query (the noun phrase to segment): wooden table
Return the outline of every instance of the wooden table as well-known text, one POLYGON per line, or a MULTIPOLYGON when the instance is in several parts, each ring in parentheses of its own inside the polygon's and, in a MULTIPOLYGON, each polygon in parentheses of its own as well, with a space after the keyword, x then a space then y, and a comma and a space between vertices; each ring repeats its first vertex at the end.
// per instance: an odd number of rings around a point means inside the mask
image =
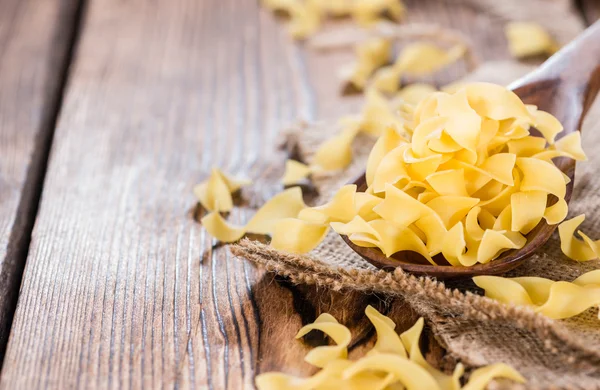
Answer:
MULTIPOLYGON (((288 285, 232 257, 222 248, 213 250, 213 241, 192 217, 195 202, 190 189, 216 165, 230 172, 248 175, 270 192, 277 189, 271 164, 279 130, 296 118, 333 117, 349 109, 353 101, 342 99, 332 71, 352 57, 350 53, 316 54, 291 41, 279 21, 251 0, 88 0, 0 0, 0 357, 4 357, 0 382, 1 389, 134 388, 251 388, 255 374, 278 368, 304 375, 312 369, 301 360, 310 346, 292 341, 297 329, 323 311, 330 311, 358 335, 350 354, 358 354, 372 342, 373 333, 361 315, 366 304, 385 305, 378 297, 339 294, 288 285)), ((508 58, 499 25, 482 26, 473 7, 455 7, 430 0, 413 0, 407 6, 419 4, 419 10, 408 14, 412 21, 432 21, 462 30, 471 36, 479 55, 485 59, 508 58)), ((590 22, 600 14, 597 0, 578 1, 583 16, 590 22)), ((404 307, 394 305, 390 314, 405 325, 412 320, 404 307)), ((249 210, 237 210, 232 217, 235 222, 247 219, 249 210)), ((440 354, 433 342, 429 347, 431 359, 440 354)))

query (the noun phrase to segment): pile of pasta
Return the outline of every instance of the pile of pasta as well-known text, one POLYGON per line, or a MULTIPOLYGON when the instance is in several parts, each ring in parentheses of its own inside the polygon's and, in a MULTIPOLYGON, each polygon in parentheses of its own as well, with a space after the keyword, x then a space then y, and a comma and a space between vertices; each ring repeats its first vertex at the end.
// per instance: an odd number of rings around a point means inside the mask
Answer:
POLYGON ((394 331, 396 324, 388 317, 383 315, 369 305, 364 312, 376 329, 377 341, 371 350, 357 361, 347 360, 348 346, 351 340, 351 331, 337 322, 335 318, 328 314, 321 314, 316 321, 301 328, 296 336, 297 340, 314 330, 323 331, 336 345, 316 347, 306 355, 305 361, 321 370, 310 378, 300 378, 277 372, 261 374, 256 377, 256 385, 259 390, 362 389, 455 390, 483 390, 492 379, 505 378, 522 383, 526 381, 516 370, 505 364, 499 363, 480 368, 472 372, 466 385, 461 386, 461 378, 464 372, 462 364, 457 365, 452 375, 448 375, 432 367, 425 359, 419 347, 419 341, 424 323, 421 317, 412 328, 399 335, 394 331))
POLYGON ((401 0, 263 0, 262 5, 271 10, 286 13, 289 17, 288 29, 292 37, 296 39, 304 39, 318 31, 326 17, 351 17, 360 27, 371 27, 384 16, 395 21, 401 20, 405 13, 405 8, 401 0))
POLYGON ((600 305, 600 270, 594 270, 580 276, 572 282, 560 281, 554 281, 539 277, 528 277, 506 278, 491 276, 477 276, 473 278, 474 282, 485 291, 486 296, 501 302, 531 307, 535 311, 554 319, 561 319, 573 317, 589 309, 600 305))
POLYGON ((277 249, 303 254, 317 246, 329 227, 348 238, 356 245, 379 248, 387 257, 401 251, 416 251, 434 265, 434 255, 442 254, 452 266, 470 266, 491 261, 507 249, 520 249, 526 242, 526 235, 543 219, 549 224, 558 224, 566 218, 568 207, 564 197, 569 179, 551 161, 558 156, 582 161, 586 158, 581 146, 580 132, 574 132, 556 141, 556 137, 563 129, 559 121, 548 113, 523 103, 513 92, 501 86, 485 83, 473 83, 452 94, 441 92, 433 93, 413 108, 405 106, 400 125, 388 127, 372 149, 366 167, 366 190, 358 193, 355 185, 344 186, 326 205, 301 210, 297 217, 278 221, 272 244, 277 249), (531 135, 531 127, 536 128, 543 137, 531 135))

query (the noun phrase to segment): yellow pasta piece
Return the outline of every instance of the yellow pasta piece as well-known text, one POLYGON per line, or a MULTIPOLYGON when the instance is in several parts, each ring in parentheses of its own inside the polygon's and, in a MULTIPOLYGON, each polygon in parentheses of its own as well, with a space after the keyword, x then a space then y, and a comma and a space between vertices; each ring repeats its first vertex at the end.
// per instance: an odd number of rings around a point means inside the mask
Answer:
MULTIPOLYGON (((470 237, 476 241, 480 241, 483 237, 486 229, 481 226, 478 219, 479 215, 483 210, 479 207, 473 207, 469 212, 465 220, 465 230, 470 237)), ((488 213, 491 217, 495 219, 495 218, 488 213)))
POLYGON ((426 203, 427 206, 435 211, 441 218, 447 229, 453 226, 467 215, 471 208, 475 207, 479 203, 479 199, 475 198, 456 196, 440 196, 426 203))
POLYGON ((431 208, 408 195, 403 191, 390 184, 386 184, 385 189, 385 199, 373 209, 381 218, 390 221, 399 226, 407 227, 421 218, 431 215, 435 212, 431 208))
POLYGON ((332 15, 338 17, 351 15, 354 3, 352 0, 329 0, 327 1, 322 1, 319 3, 323 10, 332 15))
POLYGON ((368 80, 376 69, 386 64, 390 61, 391 47, 391 43, 388 39, 380 38, 374 38, 356 46, 356 54, 357 58, 356 63, 352 68, 347 78, 349 82, 357 88, 361 90, 366 86, 368 80))
MULTIPOLYGON (((413 153, 409 150, 405 150, 404 157, 407 164, 407 170, 410 176, 413 180, 409 181, 409 183, 424 183, 427 177, 433 174, 440 166, 444 160, 444 155, 435 155, 419 158, 414 158, 408 155, 413 153)), ((422 188, 430 189, 430 186, 423 185, 422 188)))
POLYGON ((430 256, 434 256, 441 252, 443 243, 440 238, 446 235, 447 231, 441 218, 437 214, 431 213, 433 214, 422 217, 415 222, 414 226, 421 230, 425 236, 426 247, 430 256))
POLYGON ((563 152, 569 157, 574 159, 578 161, 584 161, 588 159, 585 153, 582 148, 581 137, 581 133, 578 131, 576 131, 563 137, 556 141, 554 145, 557 151, 563 152))
POLYGON ((377 335, 377 340, 372 350, 366 354, 370 355, 378 353, 388 353, 404 357, 407 357, 406 351, 400 338, 394 330, 396 325, 390 318, 383 315, 371 306, 370 305, 365 309, 365 314, 369 319, 375 328, 377 335))
POLYGON ((311 377, 307 378, 300 378, 276 372, 262 374, 256 377, 256 385, 259 390, 302 390, 325 389, 336 389, 359 390, 367 389, 382 390, 392 382, 394 378, 390 375, 384 376, 369 372, 363 372, 346 379, 342 377, 345 370, 352 366, 353 362, 348 360, 337 359, 329 363, 320 371, 311 377))
POLYGON ((397 68, 404 72, 415 74, 425 74, 432 73, 458 60, 465 54, 466 50, 465 46, 461 44, 445 50, 432 43, 426 42, 415 42, 404 47, 394 65, 397 68))
POLYGON ((453 94, 464 88, 471 83, 467 81, 458 80, 445 85, 445 86, 441 87, 441 91, 446 93, 453 94))
POLYGON ((519 139, 507 141, 508 151, 509 153, 514 154, 518 157, 530 157, 541 152, 543 152, 546 146, 546 141, 544 138, 531 136, 529 136, 519 139))
POLYGON ((217 168, 212 168, 210 177, 205 181, 199 184, 194 187, 194 193, 203 207, 209 211, 218 211, 225 212, 230 211, 233 207, 233 200, 231 194, 234 181, 230 186, 222 174, 217 168))
POLYGON ((217 212, 212 212, 201 219, 202 226, 206 229, 209 234, 221 242, 228 243, 237 241, 243 237, 245 233, 244 227, 236 226, 230 224, 217 212))
POLYGON ((358 214, 355 205, 356 185, 344 185, 333 197, 332 200, 324 205, 303 210, 299 214, 299 218, 309 221, 318 222, 349 222, 358 214), (317 217, 313 217, 316 213, 321 214, 327 218, 317 217))
POLYGON ((558 228, 561 244, 561 251, 568 257, 577 261, 587 261, 599 258, 600 256, 600 240, 596 241, 593 241, 581 231, 577 233, 585 240, 582 241, 573 236, 575 232, 585 219, 585 215, 582 214, 560 224, 558 228))
POLYGON ((366 101, 362 113, 361 121, 359 126, 362 131, 370 135, 379 136, 390 126, 401 127, 400 118, 392 111, 390 104, 385 97, 380 94, 376 89, 369 89, 366 93, 366 101))
POLYGON ((381 240, 381 236, 369 223, 359 216, 355 216, 349 223, 333 222, 330 224, 334 231, 340 234, 350 236, 356 233, 358 234, 371 236, 370 239, 379 241, 381 240))
POLYGON ((306 207, 302 197, 302 190, 298 187, 293 187, 282 192, 276 195, 263 205, 255 214, 245 226, 247 232, 258 234, 272 234, 276 224, 279 220, 286 218, 293 218, 297 217, 300 211, 306 207))
POLYGON ((420 122, 418 126, 415 127, 411 140, 410 149, 418 156, 426 155, 428 151, 428 144, 430 140, 434 140, 438 134, 441 139, 442 131, 447 126, 448 118, 444 116, 440 117, 434 117, 426 119, 420 122))
POLYGON ((447 50, 441 48, 434 44, 427 42, 417 42, 405 46, 393 65, 381 69, 376 72, 374 76, 373 86, 377 89, 383 92, 392 93, 398 90, 400 86, 400 78, 405 73, 417 75, 422 75, 435 72, 445 67, 461 58, 466 52, 464 45, 457 45, 447 50))
POLYGON ((385 190, 386 184, 396 184, 402 181, 408 182, 410 178, 406 168, 406 164, 402 161, 404 155, 404 151, 410 146, 406 144, 399 146, 388 153, 381 161, 378 166, 374 176, 372 185, 370 187, 371 190, 376 193, 382 192, 385 190))
POLYGON ((519 249, 524 246, 527 240, 521 235, 516 234, 508 235, 506 231, 499 231, 487 229, 485 232, 481 241, 477 255, 477 262, 484 264, 487 263, 496 257, 502 252, 508 249, 519 249))
POLYGON ((563 199, 559 199, 554 205, 547 207, 544 213, 544 218, 549 225, 554 225, 559 223, 563 221, 566 217, 568 213, 568 206, 567 202, 563 199))
POLYGON ((383 202, 382 198, 375 196, 371 194, 359 192, 355 194, 354 201, 354 205, 357 215, 368 221, 370 221, 379 217, 375 212, 374 209, 376 206, 383 202))
POLYGON ((318 330, 323 332, 337 344, 333 346, 320 346, 313 349, 305 356, 305 361, 317 367, 325 367, 328 363, 337 359, 343 359, 347 358, 347 348, 351 340, 351 334, 348 328, 338 323, 334 317, 326 313, 322 313, 313 323, 302 327, 296 335, 296 339, 301 338, 313 330, 318 330))
POLYGON ((313 157, 312 164, 322 169, 329 171, 342 169, 348 166, 352 160, 352 144, 359 130, 358 126, 352 126, 347 128, 334 137, 323 143, 319 148, 313 157))
POLYGON ((328 226, 321 224, 308 222, 294 218, 287 218, 276 221, 272 235, 271 246, 276 249, 292 253, 306 253, 312 250, 324 239, 328 231, 328 226))
POLYGON ((395 0, 354 0, 352 15, 355 21, 360 25, 364 27, 368 27, 377 22, 384 13, 388 14, 394 20, 399 21, 405 15, 405 8, 402 2, 395 0))
POLYGON ((582 277, 577 284, 561 281, 555 282, 547 279, 536 277, 505 278, 492 276, 478 276, 473 278, 474 282, 486 291, 486 296, 505 303, 530 306, 536 311, 554 319, 561 319, 573 317, 592 307, 600 305, 600 284, 586 284, 586 276, 582 277))
POLYGON ((469 104, 480 116, 496 120, 503 120, 512 118, 525 119, 530 119, 531 115, 522 101, 515 93, 502 86, 489 83, 478 82, 467 85, 464 89, 468 98, 469 104))
POLYGON ((392 354, 382 354, 369 355, 361 359, 347 369, 344 373, 344 378, 350 378, 355 375, 365 371, 378 371, 393 374, 407 390, 418 390, 422 389, 441 390, 440 387, 433 377, 422 367, 415 363, 400 356, 392 354))
POLYGON ((261 3, 263 6, 271 10, 276 11, 282 11, 289 12, 289 9, 294 5, 300 2, 298 1, 300 0, 262 0, 261 3))
POLYGON ((511 367, 503 363, 496 363, 476 370, 470 375, 469 380, 462 390, 485 390, 490 381, 496 378, 506 378, 519 383, 525 383, 526 381, 524 377, 511 367))
POLYGON ((434 92, 436 92, 436 88, 430 84, 420 83, 416 83, 407 86, 403 88, 397 93, 395 98, 402 101, 412 105, 417 105, 421 101, 432 94, 434 92))
POLYGON ((547 193, 540 191, 526 191, 524 192, 518 192, 511 195, 511 200, 512 222, 511 230, 520 232, 527 235, 542 219, 546 210, 547 197, 547 193))
MULTIPOLYGON (((492 182, 490 186, 491 188, 496 184, 500 184, 499 188, 492 188, 491 195, 497 190, 499 191, 491 198, 486 200, 482 200, 479 204, 480 206, 494 215, 498 215, 505 209, 506 205, 510 203, 510 198, 512 194, 518 191, 519 187, 516 183, 520 183, 519 176, 515 176, 515 186, 505 186, 498 182, 492 182)), ((483 192, 489 186, 485 185, 481 191, 476 192, 473 196, 479 196, 483 199, 483 192)), ((510 230, 510 227, 509 227, 504 230, 510 230)), ((490 194, 486 194, 486 196, 490 194)))
POLYGON ((363 234, 352 234, 349 238, 353 241, 355 240, 365 242, 369 242, 381 249, 384 254, 389 257, 395 253, 402 251, 412 251, 420 254, 427 259, 430 263, 435 264, 429 255, 426 246, 412 230, 406 227, 399 226, 385 220, 379 219, 368 223, 377 232, 380 239, 375 240, 363 234))
POLYGON ((505 29, 505 33, 509 46, 509 50, 514 57, 519 58, 544 54, 553 54, 558 48, 557 44, 543 27, 536 23, 532 22, 511 22, 506 25, 505 29))
POLYGON ((391 64, 390 66, 386 66, 379 69, 374 73, 371 84, 373 88, 378 91, 386 93, 391 94, 399 90, 401 82, 401 78, 402 74, 401 70, 391 64))
POLYGON ((225 183, 231 193, 234 193, 241 189, 241 187, 246 186, 251 184, 251 180, 242 178, 237 178, 229 175, 222 171, 218 170, 219 174, 220 174, 222 179, 225 183))
POLYGON ((548 113, 540 110, 538 110, 533 114, 534 120, 533 124, 540 133, 541 133, 548 143, 554 144, 557 134, 563 131, 563 126, 555 117, 548 113))
POLYGON ((581 140, 580 133, 577 131, 562 138, 549 148, 534 155, 532 157, 550 162, 553 159, 559 157, 565 157, 573 159, 577 161, 583 161, 587 159, 587 157, 583 151, 581 145, 581 140))
POLYGON ((467 96, 467 89, 464 89, 453 95, 443 95, 438 98, 437 111, 440 116, 449 118, 444 129, 453 140, 462 147, 473 152, 476 150, 478 144, 482 121, 480 116, 471 106, 467 96))
POLYGON ((292 2, 287 9, 287 10, 290 15, 290 21, 288 27, 291 36, 296 39, 304 39, 313 34, 320 28, 322 21, 322 12, 320 6, 313 1, 307 1, 303 2, 292 2))
POLYGON ((430 175, 426 178, 427 181, 436 192, 441 195, 468 197, 468 194, 466 188, 464 169, 439 171, 430 175))
POLYGON ((284 175, 281 182, 285 185, 291 185, 296 184, 309 176, 311 172, 311 168, 307 165, 297 161, 293 160, 287 160, 284 175))
POLYGON ((514 186, 514 182, 513 169, 516 163, 516 155, 509 153, 499 153, 485 159, 480 167, 482 173, 499 182, 510 186, 514 186))
POLYGON ((442 245, 442 252, 446 260, 453 266, 471 266, 477 263, 478 257, 478 252, 480 245, 480 241, 473 240, 471 239, 467 240, 462 222, 459 222, 452 227, 444 237, 442 245))
POLYGON ((424 324, 424 318, 420 318, 410 329, 403 333, 400 337, 409 355, 409 360, 424 368, 434 379, 437 382, 441 389, 448 390, 460 390, 460 377, 464 372, 464 368, 460 363, 456 366, 453 375, 447 375, 431 366, 425 359, 419 347, 419 342, 424 324))
POLYGON ((371 186, 376 172, 382 159, 392 150, 404 142, 406 142, 405 139, 396 132, 393 127, 387 127, 381 137, 378 138, 369 155, 366 168, 366 182, 368 186, 371 186))
POLYGON ((523 178, 521 184, 521 190, 526 191, 544 191, 552 194, 556 196, 560 199, 564 198, 566 194, 566 188, 564 180, 560 170, 550 163, 539 159, 522 157, 517 159, 516 164, 523 174, 523 178))

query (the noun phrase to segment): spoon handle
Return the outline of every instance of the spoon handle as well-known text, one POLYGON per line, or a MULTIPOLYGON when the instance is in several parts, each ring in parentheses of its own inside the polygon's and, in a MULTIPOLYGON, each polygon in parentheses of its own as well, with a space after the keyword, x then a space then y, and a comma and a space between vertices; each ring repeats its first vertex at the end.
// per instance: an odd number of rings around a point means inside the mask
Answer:
POLYGON ((582 120, 593 102, 600 89, 600 20, 587 29, 580 35, 550 58, 535 71, 518 80, 508 87, 512 89, 528 103, 537 105, 540 109, 550 112, 559 119, 565 128, 565 134, 580 129, 582 120))

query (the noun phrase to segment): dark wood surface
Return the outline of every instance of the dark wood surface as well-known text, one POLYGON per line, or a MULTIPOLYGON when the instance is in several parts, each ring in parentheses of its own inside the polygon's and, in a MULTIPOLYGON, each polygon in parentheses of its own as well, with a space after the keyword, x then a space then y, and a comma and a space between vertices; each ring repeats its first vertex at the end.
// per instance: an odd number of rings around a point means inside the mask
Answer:
MULTIPOLYGON (((295 118, 332 118, 357 105, 357 98, 341 99, 339 82, 331 75, 353 55, 342 52, 315 54, 290 41, 280 21, 250 0, 89 1, 57 126, 15 317, 0 380, 1 389, 132 388, 251 388, 256 373, 282 369, 302 376, 313 370, 301 360, 310 346, 324 341, 316 336, 305 344, 292 340, 298 328, 326 310, 351 327, 355 338, 351 354, 359 354, 373 342, 373 333, 362 313, 368 303, 392 315, 404 330, 415 318, 403 305, 370 296, 339 294, 286 284, 229 256, 225 248, 218 248, 193 217, 195 201, 190 190, 216 165, 231 173, 249 175, 256 183, 251 192, 263 199, 280 190, 277 181, 283 169, 273 169, 278 132, 295 118)), ((477 9, 429 0, 408 1, 410 20, 438 23, 461 30, 473 39, 476 52, 484 59, 507 59, 502 22, 477 16, 477 9)), ((442 84, 465 73, 463 63, 436 77, 442 84)), ((243 222, 252 212, 244 207, 232 212, 231 221, 243 222)), ((431 342, 432 357, 440 356, 439 349, 431 342)), ((5 36, 0 26, 0 49, 5 36)), ((38 2, 49 8, 53 1, 38 2)))
POLYGON ((3 357, 13 314, 17 301, 18 292, 44 175, 49 145, 54 125, 54 117, 59 105, 63 75, 65 70, 77 6, 77 0, 50 0, 41 2, 33 0, 1 0, 0 5, 0 362, 3 357))

